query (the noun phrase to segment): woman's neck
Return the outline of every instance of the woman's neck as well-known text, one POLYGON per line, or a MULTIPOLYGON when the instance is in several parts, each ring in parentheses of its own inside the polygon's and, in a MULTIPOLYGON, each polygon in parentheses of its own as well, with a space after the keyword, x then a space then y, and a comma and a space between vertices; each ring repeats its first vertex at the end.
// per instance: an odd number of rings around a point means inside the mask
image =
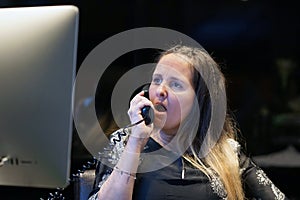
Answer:
POLYGON ((174 138, 175 134, 176 133, 172 133, 166 132, 162 130, 155 130, 151 135, 152 139, 153 139, 162 146, 164 147, 169 143, 170 143, 173 138, 174 138))

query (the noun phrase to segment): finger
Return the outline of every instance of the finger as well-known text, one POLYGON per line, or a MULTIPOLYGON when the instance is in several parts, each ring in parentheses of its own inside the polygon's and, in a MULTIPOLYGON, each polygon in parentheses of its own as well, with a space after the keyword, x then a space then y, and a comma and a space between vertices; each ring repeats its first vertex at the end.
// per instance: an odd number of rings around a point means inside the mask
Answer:
POLYGON ((138 103, 133 102, 133 103, 130 107, 128 111, 128 115, 133 118, 136 118, 138 116, 139 119, 142 119, 141 110, 143 107, 148 106, 152 107, 153 109, 153 105, 152 102, 145 98, 141 99, 140 99, 138 103))
MULTIPOLYGON (((145 92, 143 91, 139 92, 130 102, 130 106, 136 105, 137 104, 144 99, 146 98, 144 96, 145 92)), ((148 100, 147 97, 146 99, 148 100)))
POLYGON ((142 94, 142 92, 139 93, 135 96, 134 97, 130 102, 130 106, 131 106, 137 103, 139 98, 142 94))

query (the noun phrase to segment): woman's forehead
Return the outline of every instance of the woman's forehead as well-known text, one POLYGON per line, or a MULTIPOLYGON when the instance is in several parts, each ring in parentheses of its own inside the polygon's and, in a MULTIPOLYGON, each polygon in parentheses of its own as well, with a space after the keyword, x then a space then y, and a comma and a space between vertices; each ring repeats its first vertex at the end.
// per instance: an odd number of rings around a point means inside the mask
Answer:
POLYGON ((190 62, 186 56, 179 54, 172 53, 170 54, 165 55, 160 59, 158 64, 162 64, 176 67, 177 66, 181 67, 182 68, 190 65, 190 62))
POLYGON ((191 70, 191 66, 190 66, 189 62, 188 62, 180 56, 172 54, 168 54, 164 56, 159 60, 159 61, 154 72, 154 75, 160 74, 175 77, 179 77, 187 79, 189 82, 191 81, 193 76, 192 77, 193 70, 191 70))

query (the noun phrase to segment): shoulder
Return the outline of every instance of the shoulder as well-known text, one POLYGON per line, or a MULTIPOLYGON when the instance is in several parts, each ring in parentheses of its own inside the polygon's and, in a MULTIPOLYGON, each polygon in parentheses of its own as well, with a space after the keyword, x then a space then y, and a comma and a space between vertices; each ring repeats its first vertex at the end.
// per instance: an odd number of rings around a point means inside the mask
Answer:
POLYGON ((264 171, 254 162, 250 156, 246 155, 246 153, 241 150, 241 147, 237 141, 231 139, 227 141, 231 144, 238 156, 240 168, 240 172, 245 191, 246 196, 249 197, 257 199, 271 199, 282 200, 287 199, 284 193, 282 193, 278 187, 272 182, 264 171))
POLYGON ((124 129, 123 128, 119 129, 115 131, 109 136, 111 146, 112 145, 121 144, 125 142, 127 140, 129 133, 128 129, 124 129))
POLYGON ((240 152, 241 145, 235 140, 231 138, 227 139, 227 141, 233 149, 235 153, 239 154, 240 152))

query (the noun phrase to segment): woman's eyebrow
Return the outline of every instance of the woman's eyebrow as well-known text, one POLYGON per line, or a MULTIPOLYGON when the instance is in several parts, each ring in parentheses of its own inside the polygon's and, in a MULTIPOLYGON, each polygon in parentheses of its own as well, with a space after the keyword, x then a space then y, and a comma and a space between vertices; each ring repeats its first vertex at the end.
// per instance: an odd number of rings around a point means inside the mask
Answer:
POLYGON ((152 75, 154 76, 152 77, 157 76, 162 77, 162 75, 157 73, 156 73, 152 75))
POLYGON ((170 77, 170 80, 174 81, 178 81, 182 83, 184 83, 189 80, 175 77, 170 77))
MULTIPOLYGON (((185 82, 185 79, 181 79, 177 77, 173 76, 168 78, 171 80, 180 81, 181 82, 185 82)), ((161 79, 162 75, 157 73, 156 73, 152 75, 154 76, 152 77, 160 77, 161 79)))
POLYGON ((183 80, 176 77, 170 77, 171 80, 176 80, 181 81, 183 80))

